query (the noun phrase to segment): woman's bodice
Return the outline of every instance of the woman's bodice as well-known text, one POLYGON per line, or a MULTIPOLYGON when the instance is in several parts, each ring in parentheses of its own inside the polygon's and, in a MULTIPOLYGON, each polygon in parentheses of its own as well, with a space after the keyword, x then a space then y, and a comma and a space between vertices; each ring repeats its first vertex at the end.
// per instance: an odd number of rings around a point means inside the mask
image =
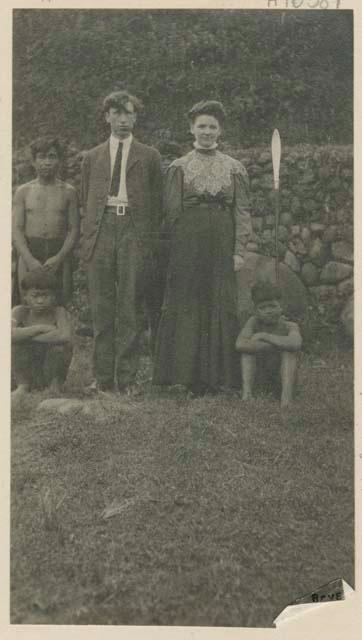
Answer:
POLYGON ((173 162, 171 166, 176 168, 179 167, 183 175, 183 203, 185 207, 190 197, 193 201, 198 198, 203 201, 221 200, 230 204, 234 194, 234 176, 239 175, 247 179, 247 175, 245 170, 241 163, 227 155, 217 150, 194 150, 173 162))
POLYGON ((231 209, 235 221, 235 252, 242 255, 246 243, 251 232, 251 226, 248 197, 248 179, 246 170, 240 162, 221 152, 216 149, 211 150, 195 149, 184 156, 175 160, 168 169, 165 192, 165 198, 166 220, 171 227, 182 214, 183 210, 195 207, 200 203, 216 202, 231 209))

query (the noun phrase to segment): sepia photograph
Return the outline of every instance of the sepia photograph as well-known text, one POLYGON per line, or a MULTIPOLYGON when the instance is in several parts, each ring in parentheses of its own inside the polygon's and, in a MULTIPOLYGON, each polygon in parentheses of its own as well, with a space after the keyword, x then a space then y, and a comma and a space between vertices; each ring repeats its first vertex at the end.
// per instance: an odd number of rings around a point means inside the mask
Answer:
POLYGON ((10 615, 10 625, 79 625, 256 628, 272 629, 286 607, 343 600, 355 589, 354 257, 354 11, 331 1, 291 8, 289 2, 261 3, 259 9, 235 8, 112 8, 14 7, 12 13, 12 181, 11 254, 10 615))

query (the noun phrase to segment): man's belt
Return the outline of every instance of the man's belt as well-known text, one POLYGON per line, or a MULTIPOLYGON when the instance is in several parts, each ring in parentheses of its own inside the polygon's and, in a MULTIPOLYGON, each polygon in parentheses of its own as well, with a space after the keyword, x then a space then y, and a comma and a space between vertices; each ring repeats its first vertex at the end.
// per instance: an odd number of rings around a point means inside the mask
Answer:
POLYGON ((105 208, 105 213, 111 213, 120 216, 130 215, 131 213, 131 208, 127 205, 123 204, 119 204, 117 205, 106 205, 105 208))

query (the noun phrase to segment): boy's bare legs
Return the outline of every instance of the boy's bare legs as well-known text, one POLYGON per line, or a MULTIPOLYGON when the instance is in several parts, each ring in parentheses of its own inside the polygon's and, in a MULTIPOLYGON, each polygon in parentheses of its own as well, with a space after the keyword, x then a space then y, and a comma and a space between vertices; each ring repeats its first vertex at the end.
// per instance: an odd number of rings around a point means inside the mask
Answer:
POLYGON ((254 384, 256 372, 256 356, 244 353, 243 353, 241 357, 241 363, 242 385, 242 400, 248 400, 252 398, 252 392, 254 384))
POLYGON ((71 363, 73 351, 72 345, 68 344, 64 345, 49 345, 48 347, 44 365, 44 375, 46 386, 48 386, 50 394, 56 396, 62 393, 65 380, 71 363))
POLYGON ((32 355, 29 345, 12 345, 12 367, 15 379, 18 387, 11 393, 11 399, 15 402, 20 402, 30 391, 32 380, 34 373, 32 355))
POLYGON ((281 401, 281 408, 289 407, 293 400, 294 390, 296 379, 298 353, 292 352, 282 351, 281 356, 281 382, 282 386, 281 401))

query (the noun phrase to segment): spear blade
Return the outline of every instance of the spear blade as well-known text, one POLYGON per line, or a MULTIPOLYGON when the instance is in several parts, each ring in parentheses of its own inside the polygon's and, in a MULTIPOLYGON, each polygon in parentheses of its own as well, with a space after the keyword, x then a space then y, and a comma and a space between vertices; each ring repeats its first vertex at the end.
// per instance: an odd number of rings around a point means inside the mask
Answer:
POLYGON ((280 135, 278 129, 274 129, 272 137, 271 145, 272 159, 273 170, 274 180, 274 187, 275 191, 279 191, 279 175, 280 171, 281 149, 281 142, 280 135))
POLYGON ((281 141, 278 129, 275 129, 272 136, 271 147, 274 183, 275 201, 275 272, 277 285, 279 280, 279 224, 280 210, 279 187, 280 161, 281 159, 281 141))

